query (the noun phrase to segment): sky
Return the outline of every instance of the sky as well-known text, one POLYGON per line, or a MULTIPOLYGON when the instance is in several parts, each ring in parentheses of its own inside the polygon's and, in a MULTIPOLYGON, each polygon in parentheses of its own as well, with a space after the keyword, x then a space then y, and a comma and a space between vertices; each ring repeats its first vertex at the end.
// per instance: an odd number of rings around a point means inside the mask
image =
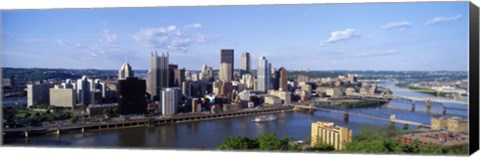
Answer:
POLYGON ((3 67, 86 69, 118 69, 127 60, 134 69, 144 70, 150 68, 150 56, 152 52, 162 53, 169 52, 171 64, 176 64, 189 70, 199 70, 204 63, 218 70, 220 62, 220 49, 235 49, 234 68, 240 68, 240 57, 242 52, 249 52, 251 56, 252 68, 256 68, 260 56, 265 56, 274 68, 284 67, 288 70, 308 69, 313 70, 435 70, 468 71, 468 2, 422 2, 420 3, 370 3, 346 4, 284 5, 235 6, 132 8, 59 9, 41 10, 12 10, 2 11, 3 67))

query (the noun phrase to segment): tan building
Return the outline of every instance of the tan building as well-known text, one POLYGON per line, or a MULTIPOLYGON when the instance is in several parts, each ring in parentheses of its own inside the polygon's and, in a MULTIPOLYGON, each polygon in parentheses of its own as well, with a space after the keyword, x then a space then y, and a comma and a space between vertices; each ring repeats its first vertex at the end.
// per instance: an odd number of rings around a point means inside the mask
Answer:
POLYGON ((288 105, 291 103, 291 93, 286 91, 281 91, 269 90, 268 93, 268 95, 272 95, 277 97, 283 101, 282 105, 283 104, 288 105))
POLYGON ((460 118, 458 117, 448 117, 450 118, 444 117, 432 117, 431 120, 431 130, 435 130, 446 129, 449 131, 456 133, 469 133, 468 126, 468 121, 460 118))
POLYGON ((55 87, 56 88, 50 88, 49 92, 50 104, 51 106, 64 107, 69 107, 73 108, 75 106, 76 102, 76 93, 74 89, 68 88, 67 89, 55 87))
POLYGON ((326 90, 326 95, 332 97, 339 97, 344 96, 344 95, 343 91, 339 88, 329 88, 327 89, 326 90))
POLYGON ((280 105, 282 104, 282 100, 279 98, 275 96, 266 96, 264 101, 266 105, 280 105))
POLYGON ((353 141, 352 140, 352 130, 348 128, 337 126, 332 123, 331 123, 319 121, 317 122, 313 122, 311 128, 311 145, 312 147, 316 145, 318 143, 323 143, 331 145, 337 150, 341 150, 345 148, 345 143, 353 141))
POLYGON ((356 89, 352 87, 348 87, 347 89, 346 87, 345 94, 348 96, 357 94, 356 93, 356 89))

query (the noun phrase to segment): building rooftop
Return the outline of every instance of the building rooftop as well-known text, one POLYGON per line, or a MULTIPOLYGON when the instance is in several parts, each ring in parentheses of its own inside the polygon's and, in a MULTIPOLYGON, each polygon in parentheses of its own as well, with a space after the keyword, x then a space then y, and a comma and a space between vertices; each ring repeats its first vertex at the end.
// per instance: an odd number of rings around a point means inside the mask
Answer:
POLYGON ((437 145, 449 147, 461 145, 468 145, 469 141, 469 136, 464 134, 460 134, 447 131, 428 131, 430 132, 412 133, 401 135, 401 137, 405 138, 414 139, 418 138, 419 141, 429 144, 428 143, 438 144, 437 145))

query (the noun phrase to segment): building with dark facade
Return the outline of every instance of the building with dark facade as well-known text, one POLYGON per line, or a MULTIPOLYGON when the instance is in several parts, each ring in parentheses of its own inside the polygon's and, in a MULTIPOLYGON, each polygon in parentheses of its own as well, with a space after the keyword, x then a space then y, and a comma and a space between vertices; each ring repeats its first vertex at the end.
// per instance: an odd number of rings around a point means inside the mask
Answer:
POLYGON ((146 82, 145 80, 141 80, 135 77, 131 78, 127 78, 124 80, 119 80, 118 83, 118 106, 120 115, 143 114, 147 113, 146 112, 147 107, 146 96, 146 82))
POLYGON ((232 80, 234 75, 233 76, 234 68, 234 50, 232 49, 223 49, 221 50, 220 67, 220 80, 226 82, 228 82, 232 80))
MULTIPOLYGON (((134 77, 133 72, 130 67, 129 71, 131 74, 123 78, 118 80, 117 88, 118 96, 118 110, 120 115, 126 115, 145 114, 147 108, 146 85, 147 85, 145 80, 137 79, 139 78, 134 77)), ((122 69, 121 69, 119 73, 122 73, 122 69)), ((126 63, 129 67, 128 63, 126 63)))

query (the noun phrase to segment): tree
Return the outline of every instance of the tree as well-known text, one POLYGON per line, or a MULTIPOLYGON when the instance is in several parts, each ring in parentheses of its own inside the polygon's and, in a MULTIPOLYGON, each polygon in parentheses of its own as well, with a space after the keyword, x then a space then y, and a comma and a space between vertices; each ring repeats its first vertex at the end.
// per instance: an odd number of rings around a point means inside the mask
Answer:
POLYGON ((268 133, 258 137, 259 149, 260 150, 286 150, 288 147, 288 143, 287 145, 278 138, 275 133, 268 133))
POLYGON ((218 146, 217 145, 217 149, 224 150, 252 150, 258 148, 258 141, 257 141, 254 139, 249 139, 248 137, 234 136, 235 137, 230 137, 226 139, 223 143, 218 146))

